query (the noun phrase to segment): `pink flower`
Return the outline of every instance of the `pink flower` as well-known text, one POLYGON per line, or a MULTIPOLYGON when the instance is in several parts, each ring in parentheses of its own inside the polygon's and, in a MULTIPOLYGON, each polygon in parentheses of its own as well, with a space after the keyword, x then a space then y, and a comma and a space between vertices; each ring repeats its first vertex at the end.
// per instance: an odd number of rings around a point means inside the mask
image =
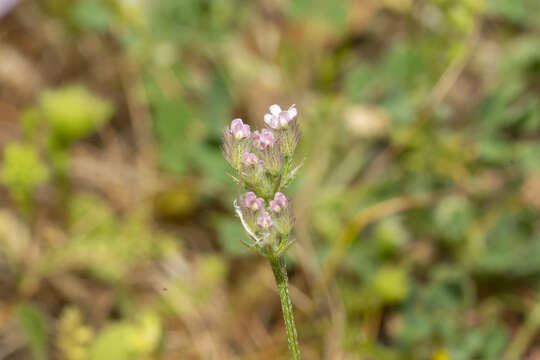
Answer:
POLYGON ((297 116, 297 110, 294 104, 290 106, 288 110, 285 111, 281 109, 279 105, 275 104, 269 107, 270 113, 265 114, 264 119, 265 123, 272 129, 279 129, 286 128, 291 121, 297 116))
POLYGON ((265 229, 266 229, 270 228, 273 224, 272 220, 268 212, 264 211, 258 218, 257 221, 257 225, 262 228, 265 229))
POLYGON ((240 140, 245 139, 250 137, 250 126, 246 124, 244 124, 242 120, 238 118, 239 119, 234 119, 231 123, 230 129, 234 137, 238 140, 240 140))
POLYGON ((245 152, 242 156, 242 163, 247 166, 251 166, 255 165, 259 163, 259 160, 255 154, 245 152))
POLYGON ((269 206, 271 211, 277 213, 281 212, 281 210, 285 209, 287 206, 289 201, 286 196, 282 193, 281 192, 277 192, 274 197, 274 200, 271 200, 269 206))
POLYGON ((261 150, 263 150, 274 145, 275 141, 275 137, 273 133, 270 131, 266 129, 262 129, 261 132, 257 131, 253 132, 253 144, 261 150))
POLYGON ((264 205, 264 201, 261 197, 257 198, 256 194, 252 192, 248 192, 244 195, 243 204, 244 206, 250 210, 255 212, 261 209, 263 209, 264 205))

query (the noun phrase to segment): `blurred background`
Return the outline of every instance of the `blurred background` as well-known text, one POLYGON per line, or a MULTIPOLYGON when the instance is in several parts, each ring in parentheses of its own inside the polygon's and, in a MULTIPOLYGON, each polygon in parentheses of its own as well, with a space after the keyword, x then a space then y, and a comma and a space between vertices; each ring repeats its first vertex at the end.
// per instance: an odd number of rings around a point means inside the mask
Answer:
POLYGON ((0 0, 0 360, 58 360, 288 359, 279 299, 268 262, 244 249, 239 240, 246 238, 231 208, 236 189, 219 149, 222 128, 237 116, 259 128, 270 104, 297 105, 303 137, 297 160, 307 159, 290 191, 295 206, 297 243, 286 257, 301 346, 305 359, 419 360, 540 359, 540 10, 539 0, 38 0, 0 0))

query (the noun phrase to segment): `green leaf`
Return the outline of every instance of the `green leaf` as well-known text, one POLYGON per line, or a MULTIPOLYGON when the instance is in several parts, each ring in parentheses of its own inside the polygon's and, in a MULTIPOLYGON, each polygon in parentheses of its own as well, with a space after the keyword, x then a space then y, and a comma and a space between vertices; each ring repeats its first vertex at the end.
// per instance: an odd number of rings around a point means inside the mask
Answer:
POLYGON ((39 309, 33 305, 27 304, 21 304, 17 306, 15 311, 16 317, 25 335, 34 360, 44 360, 48 359, 48 339, 46 321, 45 317, 39 309))

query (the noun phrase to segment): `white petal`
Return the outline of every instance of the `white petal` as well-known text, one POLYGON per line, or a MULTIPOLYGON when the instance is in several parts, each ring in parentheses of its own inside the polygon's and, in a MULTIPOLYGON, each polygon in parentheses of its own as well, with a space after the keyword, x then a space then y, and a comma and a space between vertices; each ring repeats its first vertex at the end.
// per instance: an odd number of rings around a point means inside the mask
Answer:
POLYGON ((297 108, 296 110, 295 105, 293 105, 288 109, 288 113, 291 120, 295 117, 296 117, 297 113, 297 108))
POLYGON ((273 116, 270 114, 265 114, 264 116, 264 120, 266 124, 270 125, 270 124, 272 121, 273 116))
POLYGON ((279 129, 279 121, 278 117, 273 116, 271 121, 268 124, 270 128, 275 129, 279 129))
POLYGON ((273 115, 278 115, 281 111, 281 109, 279 105, 275 104, 269 107, 270 111, 273 115))

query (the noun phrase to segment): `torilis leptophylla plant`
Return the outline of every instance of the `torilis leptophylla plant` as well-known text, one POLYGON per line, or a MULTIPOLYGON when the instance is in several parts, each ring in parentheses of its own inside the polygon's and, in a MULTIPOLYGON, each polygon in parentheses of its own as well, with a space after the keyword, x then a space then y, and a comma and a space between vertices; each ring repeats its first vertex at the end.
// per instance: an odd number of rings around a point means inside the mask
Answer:
POLYGON ((251 132, 250 127, 240 119, 234 119, 229 127, 224 128, 222 152, 224 156, 237 173, 234 179, 238 184, 238 194, 234 204, 235 211, 250 239, 250 242, 240 239, 245 245, 269 260, 279 289, 289 348, 292 359, 300 359, 299 347, 288 287, 288 280, 283 256, 294 242, 290 237, 294 221, 290 201, 282 192, 293 179, 302 164, 293 165, 293 156, 301 134, 296 120, 297 110, 294 105, 283 111, 278 105, 272 105, 264 118, 267 128, 251 132))

